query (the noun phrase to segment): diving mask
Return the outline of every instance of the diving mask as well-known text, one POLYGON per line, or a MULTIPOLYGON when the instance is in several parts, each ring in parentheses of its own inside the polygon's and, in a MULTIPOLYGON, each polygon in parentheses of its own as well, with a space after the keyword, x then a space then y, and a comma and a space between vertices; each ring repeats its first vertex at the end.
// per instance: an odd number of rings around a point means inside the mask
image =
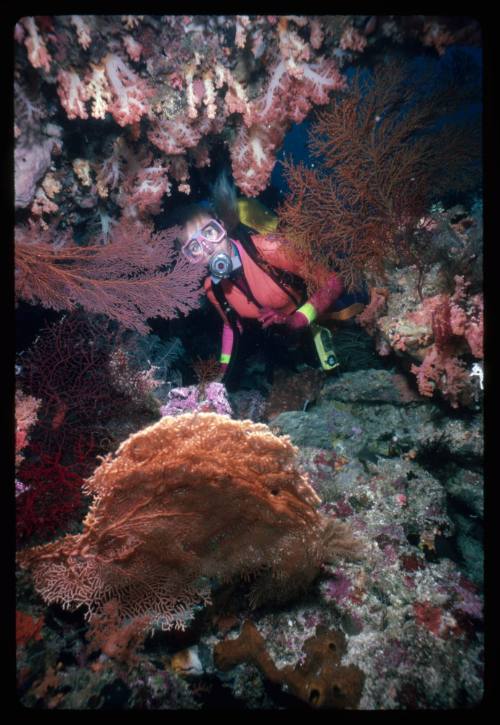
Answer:
POLYGON ((215 219, 211 219, 194 233, 181 248, 182 254, 192 263, 197 263, 203 261, 205 254, 212 254, 214 247, 222 241, 226 235, 226 231, 222 225, 215 219))

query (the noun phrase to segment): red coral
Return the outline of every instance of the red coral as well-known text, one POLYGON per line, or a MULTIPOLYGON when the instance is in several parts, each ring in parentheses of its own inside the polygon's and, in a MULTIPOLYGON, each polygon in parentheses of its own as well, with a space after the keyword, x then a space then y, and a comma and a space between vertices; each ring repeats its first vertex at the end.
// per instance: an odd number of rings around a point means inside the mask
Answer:
POLYGON ((93 118, 100 119, 104 119, 112 101, 112 95, 107 78, 105 66, 101 63, 96 65, 91 64, 91 69, 85 74, 85 79, 88 97, 92 100, 92 107, 91 114, 93 118))
MULTIPOLYGON (((142 16, 101 15, 97 16, 22 17, 15 27, 16 51, 16 76, 51 81, 50 72, 57 76, 61 103, 70 119, 104 119, 109 112, 122 128, 142 122, 152 144, 176 149, 165 153, 183 153, 211 133, 218 133, 222 141, 231 145, 241 122, 250 128, 280 121, 288 129, 293 121, 300 122, 315 104, 325 104, 333 91, 344 87, 344 80, 334 61, 336 54, 345 55, 339 45, 360 51, 366 41, 364 36, 373 30, 375 18, 367 20, 364 31, 348 27, 349 21, 339 21, 344 34, 333 32, 329 18, 298 16, 193 16, 185 23, 181 16, 165 15, 147 19, 142 16), (220 120, 224 126, 196 128, 194 143, 186 144, 169 127, 186 121, 220 120), (141 62, 140 72, 132 66, 141 62), (245 53, 249 54, 248 63, 243 61, 245 53), (227 44, 230 37, 238 41, 227 44)), ((267 175, 261 168, 253 184, 254 194, 262 190, 269 180, 270 160, 267 175)), ((49 117, 56 118, 57 108, 38 89, 38 95, 49 117)), ((109 140, 117 131, 102 123, 102 132, 109 140)), ((62 151, 70 161, 76 147, 69 143, 62 151)), ((67 206, 78 202, 66 186, 67 206)), ((402 22, 395 20, 392 25, 404 35, 402 22)), ((16 118, 17 132, 23 131, 21 120, 16 118)), ((272 158, 277 148, 267 148, 272 158)), ((445 31, 449 23, 442 21, 445 31)), ((248 187, 252 180, 244 179, 248 187)))
POLYGON ((202 134, 200 127, 184 118, 180 117, 167 120, 158 120, 154 122, 151 129, 147 134, 150 141, 166 154, 180 154, 184 153, 186 149, 195 147, 201 138, 202 134))
POLYGON ((366 37, 360 33, 355 27, 349 26, 343 31, 340 41, 340 48, 344 50, 352 50, 358 52, 363 52, 367 43, 366 37))
POLYGON ((470 298, 467 302, 469 311, 465 321, 463 334, 471 352, 474 357, 480 359, 484 358, 484 309, 483 294, 479 293, 470 298))
POLYGON ((130 35, 125 35, 123 38, 123 42, 126 50, 130 58, 134 61, 138 62, 143 52, 143 48, 141 44, 137 41, 130 35))
POLYGON ((16 466, 20 465, 24 457, 22 451, 28 445, 28 434, 31 428, 37 423, 38 417, 38 410, 42 401, 24 393, 18 388, 15 395, 16 442, 15 446, 16 456, 16 466))
POLYGON ((244 122, 248 127, 256 123, 265 125, 278 119, 282 122, 289 121, 302 122, 314 103, 323 104, 328 102, 329 98, 328 94, 333 90, 343 90, 346 85, 345 80, 334 61, 320 58, 317 63, 301 63, 291 66, 284 60, 280 60, 273 69, 265 93, 250 103, 247 112, 244 116, 244 122))
POLYGON ((71 15, 71 24, 75 27, 77 34, 77 38, 78 42, 84 50, 87 50, 90 46, 92 42, 91 32, 89 27, 82 17, 78 15, 71 15))
POLYGON ((484 329, 483 306, 483 294, 478 294, 469 299, 467 292, 468 284, 461 275, 455 277, 455 289, 452 295, 442 294, 426 299, 417 311, 408 316, 414 321, 420 320, 423 324, 431 324, 434 343, 427 352, 421 366, 412 365, 411 370, 417 377, 419 392, 423 395, 431 397, 438 388, 455 408, 462 403, 470 385, 470 376, 465 363, 460 357, 469 351, 480 360, 483 356, 483 337, 484 329))
POLYGON ((413 604, 413 608, 415 616, 416 622, 430 631, 436 636, 440 634, 442 617, 442 608, 434 606, 428 601, 418 602, 413 604))
POLYGON ((434 20, 423 23, 423 34, 422 41, 424 45, 433 47, 439 55, 443 55, 447 47, 457 41, 453 33, 434 20))
POLYGON ((86 652, 87 655, 99 651, 118 662, 129 665, 139 662, 138 652, 148 634, 148 620, 144 617, 137 617, 124 624, 120 619, 118 601, 113 599, 104 604, 102 612, 93 619, 85 636, 89 642, 86 652))
POLYGON ((22 647, 27 645, 33 638, 36 642, 42 639, 41 630, 44 624, 44 617, 35 618, 19 610, 16 610, 16 647, 22 647))
POLYGON ((372 287, 370 290, 370 302, 356 318, 357 322, 370 334, 374 334, 376 330, 376 323, 379 317, 385 314, 387 306, 387 299, 389 294, 388 289, 372 287))
POLYGON ((323 43, 324 37, 324 33, 321 26, 320 22, 316 19, 310 19, 310 43, 313 49, 319 49, 323 43))
POLYGON ((164 161, 153 159, 151 154, 144 161, 142 167, 133 169, 126 180, 118 199, 118 203, 123 207, 125 217, 136 217, 147 213, 156 214, 161 211, 161 202, 164 195, 169 195, 171 186, 164 161))
MULTIPOLYGON (((483 295, 479 293, 470 298, 467 292, 469 285, 461 275, 455 275, 455 289, 452 295, 444 294, 425 299, 422 308, 426 322, 430 314, 432 329, 435 343, 440 350, 456 349, 460 342, 457 338, 464 338, 467 342, 469 348, 474 357, 481 359, 483 355, 483 338, 484 328, 483 305, 483 295)), ((416 318, 416 314, 410 317, 416 318)))
POLYGON ((312 103, 319 104, 328 104, 329 94, 332 90, 345 90, 347 86, 345 78, 340 72, 336 63, 332 60, 323 58, 319 58, 317 63, 304 64, 303 68, 301 68, 297 77, 300 79, 300 89, 308 98, 312 103))
POLYGON ((434 307, 431 317, 432 323, 432 330, 435 343, 438 349, 443 350, 448 344, 453 334, 452 326, 450 316, 450 307, 449 300, 445 295, 440 295, 442 301, 434 307))
POLYGON ((230 150, 233 176, 240 190, 248 196, 257 196, 267 185, 276 161, 275 154, 292 122, 300 123, 310 111, 313 103, 322 105, 328 101, 328 95, 331 90, 345 88, 345 82, 334 62, 320 59, 318 63, 300 63, 290 66, 283 58, 275 66, 271 74, 265 93, 251 102, 247 103, 233 95, 231 87, 226 96, 226 103, 229 103, 228 112, 243 111, 244 126, 240 127, 230 150))

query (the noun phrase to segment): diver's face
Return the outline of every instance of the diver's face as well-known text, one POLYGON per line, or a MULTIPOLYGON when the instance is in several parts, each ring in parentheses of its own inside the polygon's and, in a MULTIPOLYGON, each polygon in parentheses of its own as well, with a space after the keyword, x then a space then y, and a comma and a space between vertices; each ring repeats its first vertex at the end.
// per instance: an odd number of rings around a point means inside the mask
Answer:
POLYGON ((225 228, 216 220, 208 216, 202 218, 198 218, 187 223, 185 229, 185 233, 186 241, 182 248, 182 253, 191 263, 208 265, 213 256, 222 252, 230 254, 230 245, 225 228))

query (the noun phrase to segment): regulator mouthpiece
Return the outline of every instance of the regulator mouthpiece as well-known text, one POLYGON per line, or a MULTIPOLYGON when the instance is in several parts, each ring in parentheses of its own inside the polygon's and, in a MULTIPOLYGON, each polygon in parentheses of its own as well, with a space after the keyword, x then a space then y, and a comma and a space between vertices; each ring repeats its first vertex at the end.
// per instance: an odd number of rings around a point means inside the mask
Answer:
POLYGON ((209 269, 211 274, 215 277, 220 279, 228 277, 232 271, 232 262, 230 256, 224 252, 220 252, 213 257, 210 262, 209 269))

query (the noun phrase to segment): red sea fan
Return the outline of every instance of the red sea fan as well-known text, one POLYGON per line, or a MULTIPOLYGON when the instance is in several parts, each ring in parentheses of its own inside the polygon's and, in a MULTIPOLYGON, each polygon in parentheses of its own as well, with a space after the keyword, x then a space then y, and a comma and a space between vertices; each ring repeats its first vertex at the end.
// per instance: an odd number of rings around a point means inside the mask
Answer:
POLYGON ((123 396, 111 385, 112 377, 109 366, 110 354, 117 337, 103 320, 90 320, 80 313, 63 316, 58 322, 44 327, 31 347, 22 357, 23 384, 30 393, 41 400, 37 424, 31 437, 41 443, 45 452, 54 454, 64 448, 66 455, 71 455, 74 448, 83 439, 98 438, 105 434, 105 423, 115 414, 117 406, 123 406, 123 396))
POLYGON ((15 255, 17 296, 32 304, 38 303, 56 310, 73 310, 79 306, 91 313, 101 313, 143 334, 149 331, 146 319, 160 316, 169 319, 198 307, 201 294, 200 271, 183 259, 175 259, 174 241, 179 231, 175 228, 153 233, 150 225, 121 219, 113 229, 110 243, 106 245, 77 246, 66 239, 59 245, 54 242, 58 235, 55 229, 48 229, 45 233, 35 227, 21 227, 16 230, 15 255))
POLYGON ((39 451, 38 460, 26 461, 21 464, 17 476, 28 488, 16 498, 16 534, 19 542, 25 541, 35 534, 43 540, 65 527, 68 523, 80 510, 84 501, 82 491, 83 479, 61 463, 61 454, 49 455, 39 451))
POLYGON ((42 639, 41 631, 44 624, 44 617, 35 618, 28 614, 19 610, 16 610, 16 647, 25 647, 31 640, 38 641, 42 639))

